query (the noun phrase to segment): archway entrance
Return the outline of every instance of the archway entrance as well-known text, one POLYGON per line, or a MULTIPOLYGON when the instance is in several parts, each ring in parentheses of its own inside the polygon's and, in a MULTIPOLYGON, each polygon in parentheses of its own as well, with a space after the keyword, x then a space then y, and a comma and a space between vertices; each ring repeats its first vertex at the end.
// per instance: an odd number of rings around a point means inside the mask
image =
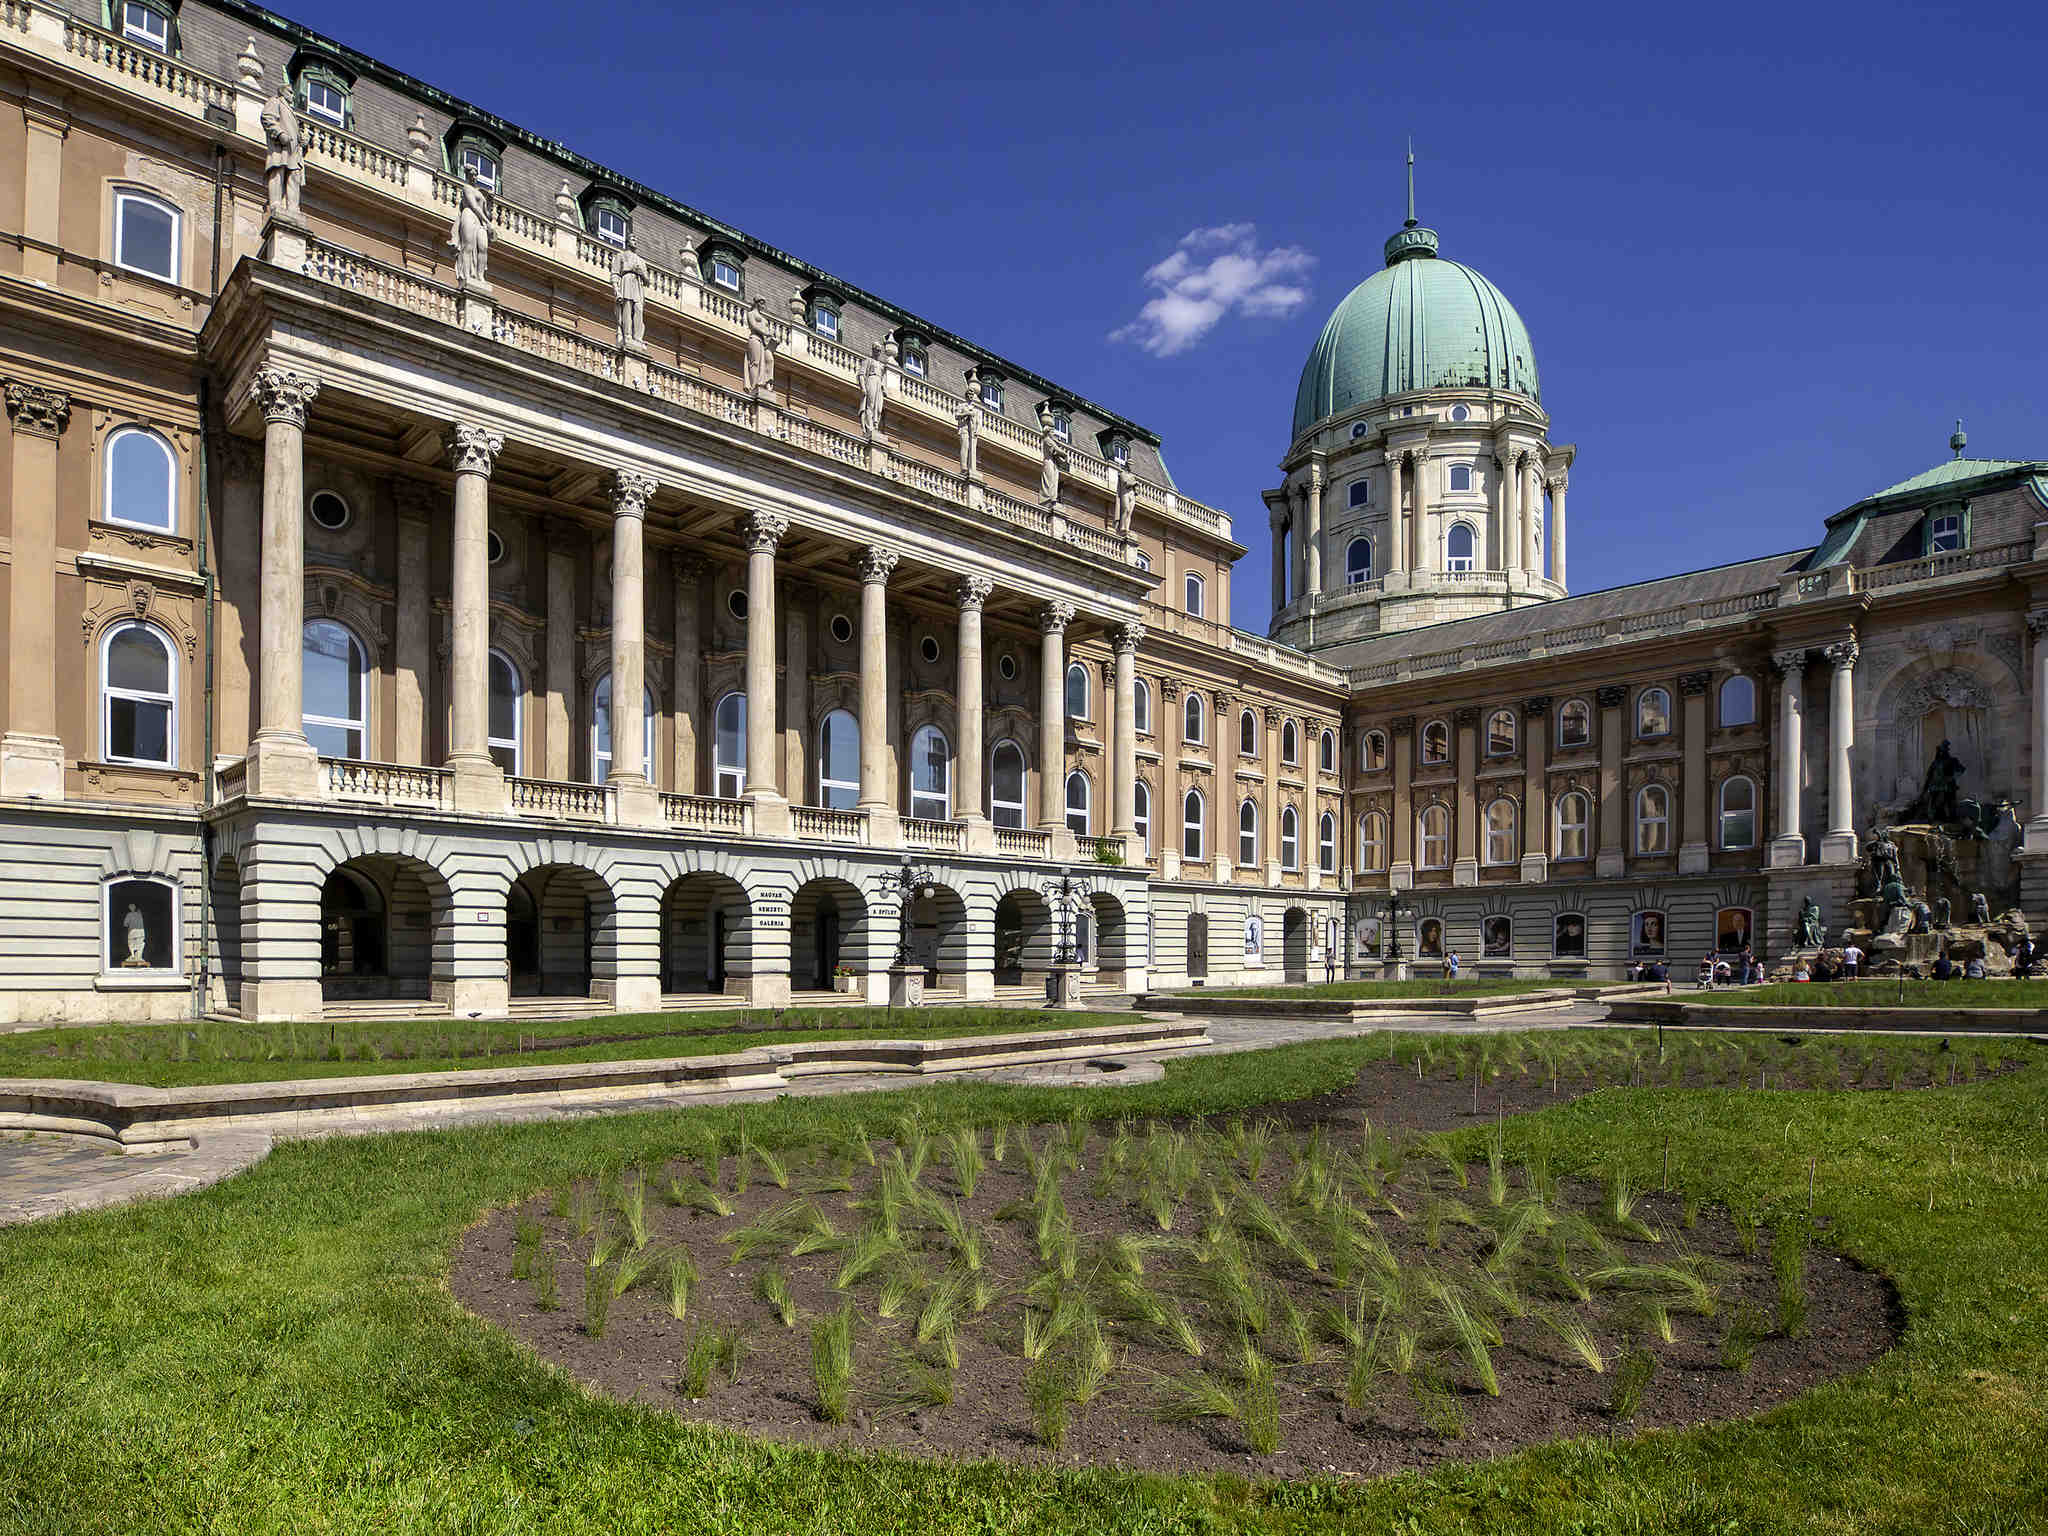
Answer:
POLYGON ((796 989, 829 990, 835 987, 835 974, 842 966, 859 977, 868 971, 868 909, 861 891, 850 882, 836 877, 819 877, 798 888, 791 905, 791 986, 796 989))
MULTIPOLYGON (((320 903, 321 978, 323 1000, 425 1000, 432 995, 436 952, 445 936, 449 905, 446 887, 432 867, 418 860, 398 855, 364 855, 335 866, 322 884, 320 903)), ((240 922, 235 923, 237 973, 239 969, 240 922)))
POLYGON ((608 933, 612 923, 612 901, 609 889, 595 873, 575 866, 550 863, 525 872, 509 887, 506 911, 506 939, 510 992, 513 997, 589 997, 599 968, 597 952, 600 933, 608 933))
POLYGON ((1118 897, 1105 892, 1096 892, 1091 897, 1092 959, 1097 981, 1104 984, 1122 986, 1129 962, 1127 958, 1128 928, 1124 907, 1118 897))
POLYGON ((664 993, 723 993, 734 989, 751 975, 750 908, 746 890, 732 877, 709 872, 696 872, 673 881, 664 894, 661 909, 661 983, 664 993))
POLYGON ((1284 979, 1288 982, 1306 982, 1309 978, 1309 918, 1305 909, 1294 907, 1286 910, 1283 921, 1283 959, 1284 979))
POLYGON ((947 886, 935 883, 923 887, 907 904, 908 930, 895 936, 898 944, 906 944, 908 964, 924 970, 926 986, 964 992, 967 963, 967 908, 961 894, 947 886))
POLYGON ((1053 966, 1057 936, 1050 905, 1039 892, 1022 886, 1003 895, 997 903, 994 922, 994 979, 997 985, 1014 985, 1045 976, 1053 966))

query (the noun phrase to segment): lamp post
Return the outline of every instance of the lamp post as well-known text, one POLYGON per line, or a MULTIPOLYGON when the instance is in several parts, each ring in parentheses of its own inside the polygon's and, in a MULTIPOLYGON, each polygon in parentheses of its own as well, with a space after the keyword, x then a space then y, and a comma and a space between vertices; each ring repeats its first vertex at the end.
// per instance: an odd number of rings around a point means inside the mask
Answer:
POLYGON ((893 896, 898 906, 899 920, 899 940, 890 973, 890 1006, 916 1006, 923 1002, 924 975, 922 969, 913 965, 911 952, 912 904, 918 898, 931 896, 937 883, 936 873, 929 867, 913 866, 906 854, 901 867, 877 877, 880 894, 885 900, 893 896))
POLYGON ((1399 941, 1399 915, 1405 909, 1398 892, 1390 892, 1385 907, 1388 933, 1387 964, 1392 973, 1389 979, 1398 980, 1403 979, 1400 974, 1402 963, 1399 941))
POLYGON ((1052 971, 1048 980, 1047 1001, 1050 1007, 1068 1009, 1079 1008, 1079 962, 1074 938, 1075 922, 1081 901, 1092 893, 1088 880, 1063 869, 1058 876, 1043 881, 1041 889, 1055 917, 1056 935, 1052 971))

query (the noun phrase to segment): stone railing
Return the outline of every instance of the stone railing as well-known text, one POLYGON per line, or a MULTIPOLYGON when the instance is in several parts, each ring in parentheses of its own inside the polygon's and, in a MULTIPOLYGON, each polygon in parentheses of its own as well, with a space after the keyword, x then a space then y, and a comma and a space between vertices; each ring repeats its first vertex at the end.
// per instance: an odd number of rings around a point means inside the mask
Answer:
POLYGON ((1126 862, 1126 852, 1125 839, 1118 836, 1089 836, 1079 839, 1080 851, 1083 858, 1104 864, 1119 865, 1126 862))
POLYGON ((994 831, 995 849, 1000 854, 1037 859, 1044 859, 1050 857, 1051 835, 1044 830, 996 827, 994 831))
MULTIPOLYGON (((63 44, 65 51, 96 72, 119 77, 139 91, 199 109, 225 113, 229 122, 234 120, 237 88, 227 81, 192 68, 154 49, 141 47, 100 28, 66 17, 63 21, 63 44)), ((19 6, 17 29, 25 31, 33 10, 51 8, 19 6)))
POLYGON ((869 460, 869 444, 865 441, 802 417, 785 414, 782 420, 783 434, 788 441, 807 450, 841 462, 863 468, 867 467, 869 460))
POLYGON ((985 491, 985 508, 1004 520, 1045 536, 1050 536, 1053 527, 1051 515, 1045 508, 1025 502, 990 486, 985 491))
POLYGON ((1169 633, 1192 639, 1214 648, 1239 654, 1273 669, 1288 672, 1310 682, 1339 691, 1347 685, 1346 671, 1315 660, 1305 653, 1260 636, 1147 599, 1143 619, 1149 633, 1169 633))
POLYGON ((751 804, 743 800, 663 792, 660 797, 665 820, 671 826, 706 831, 745 834, 751 831, 751 804))
POLYGON ((792 805, 790 809, 792 834, 797 838, 841 843, 864 844, 868 841, 869 818, 864 811, 792 805))
POLYGON ((958 821, 917 818, 904 818, 901 823, 903 843, 905 847, 942 851, 959 851, 964 845, 964 828, 958 821))
POLYGON ((372 261, 318 242, 308 242, 304 273, 322 282, 360 294, 386 304, 450 324, 459 320, 456 293, 418 275, 372 261))
POLYGON ((215 796, 217 801, 225 801, 245 795, 248 766, 247 758, 243 758, 217 768, 215 775, 215 796))
POLYGON ((448 804, 448 772, 444 769, 326 757, 321 758, 323 791, 331 799, 372 803, 389 807, 418 807, 443 810, 448 804))
POLYGON ((330 163, 338 168, 355 172, 371 179, 402 187, 406 184, 409 162, 405 158, 308 116, 302 116, 301 121, 308 129, 309 153, 317 161, 330 163))
POLYGON ((1854 590, 1868 592, 1917 581, 1932 580, 2020 563, 2033 558, 2033 545, 2031 540, 1998 545, 1942 552, 1910 560, 1869 567, 1858 567, 1854 573, 1854 590))
POLYGON ((554 819, 609 821, 612 798, 606 786, 511 776, 508 780, 511 808, 516 814, 554 819))

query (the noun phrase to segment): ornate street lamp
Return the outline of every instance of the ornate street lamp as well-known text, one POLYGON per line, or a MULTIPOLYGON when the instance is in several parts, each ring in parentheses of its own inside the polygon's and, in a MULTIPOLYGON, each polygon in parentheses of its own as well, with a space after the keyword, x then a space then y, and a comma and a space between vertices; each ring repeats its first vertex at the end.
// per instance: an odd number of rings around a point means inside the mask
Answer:
POLYGON ((1399 941, 1399 914, 1405 909, 1398 892, 1390 892, 1385 907, 1388 932, 1387 963, 1397 968, 1401 961, 1399 941))
POLYGON ((1074 924, 1081 901, 1092 893, 1086 877, 1077 877, 1070 871, 1063 870, 1057 878, 1045 880, 1041 889, 1053 911, 1058 925, 1054 959, 1055 966, 1072 966, 1079 962, 1073 942, 1074 924))
POLYGON ((900 868, 877 877, 880 893, 885 899, 893 895, 899 909, 899 941, 892 968, 898 971, 908 970, 911 965, 912 904, 916 899, 934 896, 937 879, 935 871, 928 867, 914 867, 907 854, 900 868))

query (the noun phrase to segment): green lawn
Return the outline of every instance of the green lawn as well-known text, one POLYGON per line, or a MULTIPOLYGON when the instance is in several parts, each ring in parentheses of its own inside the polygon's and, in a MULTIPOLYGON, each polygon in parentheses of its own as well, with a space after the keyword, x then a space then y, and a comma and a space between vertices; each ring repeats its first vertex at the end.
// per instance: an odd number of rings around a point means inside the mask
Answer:
POLYGON ((1451 983, 1437 977, 1421 977, 1403 981, 1353 981, 1325 984, 1301 984, 1267 987, 1228 987, 1193 989, 1175 993, 1182 996, 1323 999, 1358 999, 1428 997, 1463 997, 1554 990, 1572 985, 1568 982, 1522 978, 1468 976, 1451 983))
MULTIPOLYGON (((1219 1110, 1333 1090, 1376 1053, 1430 1051, 1438 1065, 1483 1043, 1383 1036, 1176 1062, 1158 1084, 1062 1092, 952 1083, 887 1095, 636 1115, 560 1124, 293 1143, 227 1184, 169 1201, 0 1232, 0 1529, 11 1532, 254 1531, 891 1532, 1513 1532, 1537 1535, 2038 1532, 2048 1501, 2047 1073, 2048 1051, 2015 1043, 2024 1071, 1954 1089, 1837 1094, 1616 1088, 1506 1124, 1509 1158, 1538 1153, 1563 1174, 1631 1162, 1652 1183, 1667 1139, 1674 1181, 1763 1214, 1804 1212, 1811 1157, 1816 1211, 1834 1243, 1895 1279, 1910 1323, 1901 1347, 1871 1369, 1755 1419, 1689 1431, 1600 1437, 1368 1483, 1267 1484, 1234 1476, 1183 1478, 982 1464, 948 1466, 772 1446, 594 1397, 453 1305, 444 1286, 452 1243, 485 1210, 633 1158, 676 1155, 707 1126, 785 1146, 831 1133, 855 1115, 873 1127, 912 1102, 936 1123, 1219 1110)), ((1542 1072, 1544 1053, 1642 1052, 1633 1036, 1488 1040, 1488 1061, 1542 1072)), ((1476 1158, 1491 1127, 1462 1134, 1462 1151, 1476 1158)), ((1932 1052, 1934 1042, 1866 1042, 1887 1050, 1932 1052)))
POLYGON ((568 1021, 391 1021, 328 1025, 216 1023, 52 1029, 0 1036, 0 1077, 97 1079, 160 1087, 721 1054, 762 1046, 835 1039, 931 1039, 1131 1024, 1136 1015, 983 1008, 820 1008, 789 1011, 778 1028, 773 1010, 608 1015, 568 1021), (603 1036, 597 1043, 551 1046, 549 1042, 603 1036))
POLYGON ((1871 979, 1852 982, 1810 983, 1781 983, 1717 990, 1710 996, 1680 987, 1673 995, 1685 1001, 1712 1001, 1713 1005, 1831 1007, 1972 1007, 2013 1009, 2048 1008, 2048 980, 1976 980, 1928 981, 1871 979))

